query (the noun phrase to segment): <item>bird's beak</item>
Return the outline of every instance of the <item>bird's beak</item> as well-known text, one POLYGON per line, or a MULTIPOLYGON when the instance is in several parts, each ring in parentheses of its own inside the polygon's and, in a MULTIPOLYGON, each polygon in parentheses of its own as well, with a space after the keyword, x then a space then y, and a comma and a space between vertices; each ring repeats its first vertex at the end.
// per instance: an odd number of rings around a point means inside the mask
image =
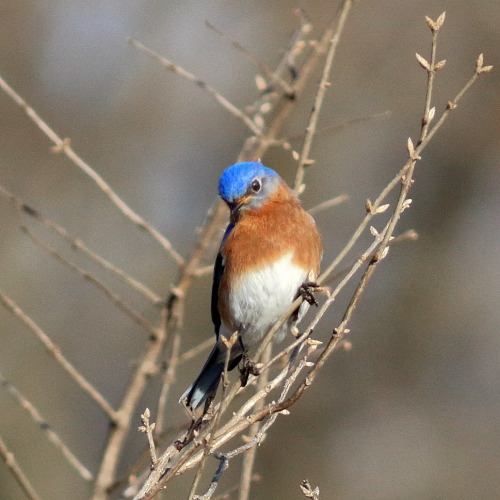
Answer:
POLYGON ((230 204, 230 207, 232 211, 236 211, 240 209, 243 205, 245 205, 247 201, 251 198, 251 195, 247 195, 235 200, 235 201, 230 204))

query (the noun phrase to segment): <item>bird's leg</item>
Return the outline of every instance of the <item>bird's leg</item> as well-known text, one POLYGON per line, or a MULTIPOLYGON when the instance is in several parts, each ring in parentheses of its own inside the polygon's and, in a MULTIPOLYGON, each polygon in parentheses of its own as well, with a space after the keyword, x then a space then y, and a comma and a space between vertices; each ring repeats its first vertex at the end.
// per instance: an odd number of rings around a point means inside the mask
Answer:
POLYGON ((306 281, 299 287, 298 292, 298 296, 300 296, 311 305, 318 306, 318 302, 314 294, 318 292, 323 292, 327 289, 324 287, 322 287, 315 282, 310 281, 306 281))
MULTIPOLYGON (((323 287, 312 281, 305 281, 299 288, 297 293, 297 297, 301 296, 308 304, 318 306, 318 302, 314 294, 317 293, 329 293, 329 289, 327 287, 323 287)), ((292 321, 296 322, 298 319, 298 317, 300 306, 292 313, 292 321)))
POLYGON ((242 363, 240 369, 240 378, 242 387, 245 387, 248 381, 249 375, 259 376, 260 372, 257 363, 250 359, 246 352, 242 356, 242 363))

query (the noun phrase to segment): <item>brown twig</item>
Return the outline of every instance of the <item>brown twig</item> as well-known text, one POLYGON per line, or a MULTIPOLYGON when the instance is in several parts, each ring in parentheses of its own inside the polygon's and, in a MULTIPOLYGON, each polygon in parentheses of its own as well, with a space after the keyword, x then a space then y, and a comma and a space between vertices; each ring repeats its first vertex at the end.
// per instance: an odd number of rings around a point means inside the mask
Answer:
POLYGON ((224 40, 230 43, 230 44, 244 55, 269 79, 269 83, 259 89, 263 91, 270 87, 276 82, 281 87, 284 92, 288 93, 292 92, 291 86, 278 74, 272 70, 256 56, 245 48, 236 40, 213 25, 206 20, 205 24, 224 40))
POLYGON ((305 497, 310 499, 313 500, 319 500, 319 489, 317 486, 314 490, 307 479, 304 479, 300 484, 300 488, 305 497))
POLYGON ((11 395, 30 415, 33 420, 39 427, 46 436, 49 441, 59 450, 67 461, 78 473, 84 480, 89 481, 93 480, 93 475, 78 459, 71 451, 40 413, 22 393, 0 373, 0 385, 4 387, 11 395))
MULTIPOLYGON (((241 471, 239 495, 239 500, 248 500, 250 497, 250 490, 252 482, 253 472, 257 451, 257 447, 253 446, 252 448, 248 448, 248 452, 243 457, 241 471)), ((264 389, 268 383, 269 370, 261 373, 257 380, 257 391, 260 391, 264 389)), ((270 361, 272 350, 271 343, 263 354, 262 363, 264 364, 270 361)), ((249 430, 249 436, 253 436, 257 434, 259 430, 258 424, 254 424, 249 430)), ((260 399, 256 405, 256 409, 260 410, 264 405, 264 399, 260 399)), ((262 434, 262 440, 264 434, 262 434)))
POLYGON ((163 431, 167 406, 167 398, 171 387, 175 380, 175 376, 178 365, 181 361, 179 354, 181 343, 181 335, 180 330, 177 329, 173 336, 172 343, 172 347, 168 361, 166 362, 167 368, 163 376, 162 384, 158 401, 157 419, 156 420, 155 435, 160 436, 163 431))
POLYGON ((0 435, 0 455, 25 494, 30 500, 41 500, 41 498, 35 490, 26 475, 21 468, 17 462, 13 453, 10 451, 0 435))
POLYGON ((0 87, 26 114, 35 124, 54 144, 52 151, 56 153, 62 153, 71 160, 71 162, 91 178, 98 187, 112 202, 126 218, 133 222, 136 226, 148 233, 154 240, 158 242, 175 261, 179 265, 183 264, 184 260, 167 239, 127 205, 101 176, 72 149, 69 138, 62 139, 15 90, 0 76, 0 87))
POLYGON ((98 405, 111 420, 116 419, 116 413, 109 403, 97 389, 63 356, 59 347, 55 345, 45 333, 16 303, 0 290, 0 303, 29 329, 44 346, 46 349, 82 390, 88 394, 91 399, 95 401, 98 405))
MULTIPOLYGON (((214 413, 210 421, 209 427, 206 431, 202 439, 203 443, 203 451, 199 466, 196 472, 188 498, 188 500, 193 500, 199 497, 195 493, 207 460, 211 453, 211 449, 214 436, 218 429, 221 416, 221 407, 220 405, 214 409, 214 413)), ((222 334, 221 339, 221 343, 225 346, 226 350, 224 363, 224 367, 222 375, 222 398, 224 398, 229 384, 228 377, 228 368, 230 360, 231 349, 238 340, 238 333, 236 330, 228 340, 222 334)), ((223 471, 221 470, 218 476, 221 476, 223 471)), ((214 482, 213 480, 209 491, 210 491, 214 482)), ((215 491, 215 487, 213 487, 213 491, 215 491)), ((209 498, 204 495, 203 497, 209 498)))
POLYGON ((331 39, 329 50, 328 50, 322 74, 306 130, 294 184, 294 189, 296 193, 300 194, 303 189, 303 180, 305 173, 305 168, 311 164, 310 153, 315 132, 317 127, 317 123, 327 88, 330 86, 329 80, 334 58, 337 50, 338 44, 344 28, 352 4, 352 0, 345 0, 342 6, 338 22, 338 25, 334 35, 331 39))
POLYGON ((307 210, 310 215, 313 215, 319 213, 328 209, 339 205, 349 200, 349 195, 345 194, 342 194, 320 203, 314 206, 307 210))
POLYGON ((80 239, 70 235, 65 228, 61 226, 45 216, 41 214, 41 212, 29 205, 21 199, 10 192, 4 187, 0 185, 0 195, 9 200, 20 214, 24 214, 30 217, 57 234, 67 242, 68 242, 72 249, 81 251, 84 255, 121 280, 133 289, 156 304, 160 301, 160 297, 145 285, 132 277, 87 247, 84 242, 80 239))
POLYGON ((210 95, 225 109, 234 116, 242 121, 254 135, 259 136, 262 134, 262 130, 251 118, 220 94, 216 89, 186 70, 162 56, 135 39, 130 38, 128 41, 136 49, 148 55, 167 69, 188 81, 195 84, 204 90, 210 95))
POLYGON ((138 430, 146 434, 148 440, 150 455, 151 468, 155 467, 157 462, 156 447, 154 440, 153 433, 155 429, 155 423, 150 423, 150 411, 147 407, 142 415, 141 413, 141 418, 142 426, 140 426, 138 430))
POLYGON ((95 276, 91 273, 81 268, 74 263, 64 257, 57 251, 45 243, 39 238, 33 234, 27 226, 21 226, 21 230, 40 248, 49 254, 56 260, 64 265, 80 276, 85 280, 92 284, 99 290, 115 305, 135 322, 151 334, 154 334, 154 329, 148 320, 141 314, 130 307, 115 293, 107 286, 95 276))

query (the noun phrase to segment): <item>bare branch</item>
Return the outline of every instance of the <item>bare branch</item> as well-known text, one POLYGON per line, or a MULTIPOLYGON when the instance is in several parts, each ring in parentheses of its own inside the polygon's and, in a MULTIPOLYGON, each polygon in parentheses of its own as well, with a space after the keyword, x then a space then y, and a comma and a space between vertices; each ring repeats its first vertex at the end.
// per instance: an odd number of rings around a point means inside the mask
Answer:
POLYGON ((301 490, 305 497, 310 499, 313 500, 319 500, 319 489, 317 486, 314 490, 307 479, 304 479, 300 484, 300 486, 301 490))
POLYGON ((269 83, 264 88, 258 90, 264 91, 266 90, 276 82, 287 93, 293 92, 290 86, 281 76, 274 72, 256 56, 242 46, 239 42, 210 23, 211 22, 206 21, 206 25, 223 39, 230 43, 234 47, 247 57, 269 80, 269 83))
POLYGON ((342 194, 318 204, 309 209, 308 212, 311 216, 312 215, 319 213, 328 209, 339 205, 349 200, 349 195, 345 194, 342 194))
POLYGON ((82 390, 88 394, 100 407, 111 420, 116 419, 116 412, 98 390, 91 384, 87 380, 62 354, 60 348, 54 344, 41 328, 11 299, 0 290, 0 301, 3 306, 26 326, 38 339, 42 343, 46 349, 82 390))
POLYGON ((307 125, 299 163, 294 184, 294 190, 299 194, 302 190, 302 185, 306 166, 310 165, 311 161, 309 156, 319 116, 326 91, 330 84, 329 80, 335 54, 352 4, 352 0, 344 0, 338 22, 337 30, 331 40, 325 63, 313 106, 308 125, 307 125))
POLYGON ((150 411, 147 407, 142 415, 141 413, 141 421, 143 425, 137 429, 141 432, 145 433, 147 436, 149 446, 150 454, 151 467, 154 468, 157 462, 156 448, 153 436, 153 432, 155 428, 155 423, 150 423, 150 411))
POLYGON ((173 72, 179 76, 203 89, 228 111, 234 116, 242 121, 250 130, 254 135, 259 136, 262 134, 261 128, 249 117, 242 111, 224 97, 214 88, 191 73, 187 71, 180 66, 172 62, 165 58, 135 39, 129 39, 129 43, 138 50, 145 53, 158 62, 168 70, 173 72))
POLYGON ((127 205, 101 176, 72 149, 69 138, 60 138, 56 133, 16 91, 0 76, 0 87, 26 114, 38 127, 54 144, 52 150, 56 153, 63 153, 98 186, 126 218, 132 221, 136 226, 145 231, 166 250, 179 266, 183 265, 184 260, 167 239, 127 205))
POLYGON ((72 248, 80 251, 91 260, 95 262, 103 268, 120 279, 136 291, 156 304, 160 301, 160 297, 146 286, 109 262, 109 261, 100 256, 86 246, 83 241, 69 234, 66 229, 40 213, 38 210, 27 204, 23 200, 9 192, 6 188, 0 185, 0 195, 9 200, 20 214, 24 214, 36 220, 44 226, 57 234, 71 245, 72 248))
POLYGON ((59 436, 42 416, 39 412, 21 392, 0 373, 0 385, 4 387, 13 397, 30 415, 33 420, 39 427, 46 436, 49 441, 59 450, 68 462, 78 473, 84 480, 89 481, 93 480, 93 475, 78 459, 65 444, 59 436))
POLYGON ((6 445, 1 436, 0 437, 0 455, 18 483, 26 495, 30 500, 41 500, 41 497, 37 493, 25 474, 17 462, 13 453, 9 451, 6 445))
POLYGON ((147 319, 142 315, 124 303, 122 299, 94 275, 84 270, 64 257, 58 252, 46 244, 32 233, 27 226, 21 226, 21 230, 39 247, 52 256, 53 258, 67 267, 87 281, 94 285, 98 289, 114 304, 123 312, 127 315, 136 323, 142 327, 151 334, 154 334, 154 329, 147 319))

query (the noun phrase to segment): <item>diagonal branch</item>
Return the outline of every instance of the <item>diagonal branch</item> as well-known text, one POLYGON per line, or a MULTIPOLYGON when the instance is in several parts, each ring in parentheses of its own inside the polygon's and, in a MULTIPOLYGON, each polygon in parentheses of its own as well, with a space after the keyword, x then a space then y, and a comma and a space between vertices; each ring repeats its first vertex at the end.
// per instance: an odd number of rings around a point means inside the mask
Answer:
POLYGON ((41 497, 37 493, 32 485, 26 475, 20 467, 15 458, 14 454, 10 452, 6 445, 1 436, 0 437, 0 455, 29 500, 41 500, 41 497))
POLYGON ((22 393, 0 373, 0 385, 4 387, 11 395, 30 415, 33 420, 47 437, 47 438, 62 454, 68 462, 78 473, 84 480, 89 481, 93 480, 93 475, 79 460, 71 451, 40 413, 22 393))
POLYGON ((228 111, 234 116, 242 121, 254 135, 258 136, 262 135, 262 131, 253 120, 237 107, 220 94, 216 89, 205 82, 199 79, 193 74, 187 71, 180 66, 172 62, 165 58, 135 39, 130 38, 129 43, 138 50, 145 53, 158 62, 167 69, 173 72, 188 81, 195 84, 199 87, 203 89, 228 111))
POLYGON ((134 223, 138 227, 146 232, 165 249, 165 250, 175 261, 179 266, 184 264, 184 258, 176 251, 168 240, 158 231, 128 206, 99 174, 74 151, 68 138, 62 139, 15 90, 0 76, 0 87, 26 114, 35 124, 54 144, 52 151, 56 153, 63 153, 75 165, 94 181, 98 188, 105 193, 105 194, 124 216, 134 223))
POLYGON ((60 348, 52 342, 45 332, 11 299, 0 290, 0 303, 11 313, 24 324, 39 340, 58 363, 83 391, 87 393, 101 408, 108 417, 113 421, 116 417, 116 412, 105 398, 62 354, 60 348))
POLYGON ((299 194, 303 189, 303 180, 305 172, 305 168, 311 164, 310 153, 317 126, 318 119, 327 89, 330 85, 329 80, 334 58, 337 50, 338 44, 344 28, 353 0, 345 0, 342 6, 336 31, 330 42, 330 46, 326 58, 322 74, 305 134, 298 167, 294 184, 294 191, 299 194))
POLYGON ((20 214, 24 214, 36 220, 44 226, 57 234, 68 243, 72 248, 80 251, 91 260, 95 262, 103 268, 120 279, 125 283, 151 301, 155 303, 160 302, 160 297, 145 285, 132 277, 87 247, 83 241, 69 234, 66 229, 45 216, 36 209, 26 203, 21 199, 10 192, 4 187, 0 185, 0 195, 9 200, 20 214))

